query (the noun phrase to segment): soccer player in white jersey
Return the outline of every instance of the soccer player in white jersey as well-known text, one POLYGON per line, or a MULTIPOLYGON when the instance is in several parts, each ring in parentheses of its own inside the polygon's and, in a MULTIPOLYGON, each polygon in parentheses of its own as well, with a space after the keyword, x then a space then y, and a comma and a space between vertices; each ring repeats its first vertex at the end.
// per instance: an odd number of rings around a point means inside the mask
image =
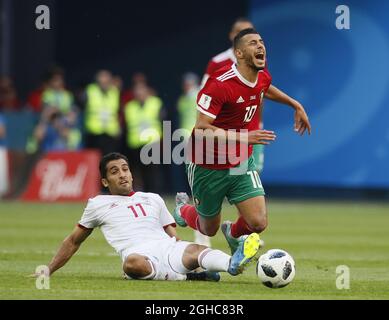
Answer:
POLYGON ((109 189, 110 195, 99 195, 90 199, 79 222, 71 234, 66 238, 48 266, 50 275, 65 265, 95 228, 99 227, 108 243, 112 246, 122 259, 124 272, 127 278, 138 279, 171 280, 212 280, 217 281, 221 278, 218 272, 223 271, 233 275, 239 275, 245 266, 255 255, 259 248, 259 238, 256 233, 240 238, 240 248, 232 257, 221 251, 208 248, 204 246, 180 240, 176 237, 175 223, 163 200, 159 195, 152 193, 134 192, 132 186, 132 177, 127 158, 119 153, 111 153, 106 155, 101 159, 99 167, 103 186, 109 189), (203 268, 206 272, 196 273, 190 272, 199 267, 203 268))

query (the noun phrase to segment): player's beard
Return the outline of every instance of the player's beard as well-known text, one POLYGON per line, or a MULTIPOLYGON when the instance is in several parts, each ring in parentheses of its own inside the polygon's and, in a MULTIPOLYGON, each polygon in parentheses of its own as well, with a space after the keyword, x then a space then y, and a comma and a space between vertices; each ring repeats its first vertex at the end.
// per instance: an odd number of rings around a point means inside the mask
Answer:
POLYGON ((117 185, 115 189, 111 191, 111 194, 116 195, 120 195, 124 196, 128 195, 131 191, 133 191, 131 182, 126 185, 117 185))
POLYGON ((252 58, 252 62, 251 62, 254 70, 255 69, 256 71, 260 71, 264 69, 264 65, 262 68, 262 66, 258 66, 254 63, 254 59, 256 58, 252 58))
POLYGON ((264 67, 260 67, 255 64, 254 61, 255 58, 250 56, 245 59, 247 65, 256 72, 260 71, 264 69, 264 67))
POLYGON ((123 185, 120 189, 121 195, 128 195, 132 190, 132 186, 130 183, 127 188, 127 185, 125 188, 123 185))

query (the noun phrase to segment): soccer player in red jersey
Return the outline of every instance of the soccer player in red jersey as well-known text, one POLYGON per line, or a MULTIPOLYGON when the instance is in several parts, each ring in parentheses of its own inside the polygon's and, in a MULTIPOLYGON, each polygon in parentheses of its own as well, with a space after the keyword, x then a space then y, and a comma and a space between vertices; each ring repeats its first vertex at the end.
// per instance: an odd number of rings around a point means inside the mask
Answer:
MULTIPOLYGON (((230 66, 236 62, 234 51, 232 47, 220 53, 215 56, 208 62, 205 73, 202 79, 201 84, 201 88, 203 87, 210 76, 222 68, 226 66, 230 66)), ((242 17, 235 20, 232 26, 229 34, 229 38, 232 44, 234 38, 241 30, 249 28, 253 28, 253 24, 246 18, 242 17)), ((211 246, 210 238, 206 236, 196 230, 194 231, 195 239, 195 243, 201 244, 207 246, 211 246)), ((263 157, 263 146, 259 145, 255 150, 254 160, 258 163, 258 169, 262 169, 263 157)))
MULTIPOLYGON (((234 53, 234 49, 232 47, 215 56, 209 61, 204 75, 202 81, 201 87, 203 87, 210 76, 226 66, 232 66, 237 60, 234 53)), ((277 102, 291 106, 295 109, 302 108, 302 105, 297 101, 289 96, 273 85, 271 84, 265 94, 265 98, 277 102)), ((249 28, 254 28, 252 22, 246 18, 243 17, 236 19, 231 28, 229 35, 229 39, 233 42, 234 37, 242 30, 249 28)), ((259 173, 263 170, 264 162, 264 145, 258 144, 253 146, 253 157, 255 169, 259 173)), ((195 242, 204 245, 210 246, 210 242, 208 237, 201 234, 197 231, 195 231, 195 242)), ((263 109, 261 106, 259 116, 262 119, 261 113, 263 109)), ((263 123, 261 119, 260 128, 263 128, 263 123)), ((265 71, 267 71, 267 63, 265 63, 265 71)))
MULTIPOLYGON (((231 66, 237 61, 232 47, 215 56, 209 61, 204 75, 202 80, 201 87, 203 87, 210 76, 225 66, 231 66)), ((277 102, 288 105, 294 108, 294 109, 303 107, 299 102, 289 96, 273 85, 271 84, 265 94, 265 98, 277 102)), ((234 37, 242 30, 249 28, 255 28, 249 19, 241 17, 234 21, 229 34, 229 39, 233 42, 234 37)), ((263 153, 264 153, 264 145, 255 145, 253 149, 253 155, 256 168, 258 172, 262 171, 264 159, 263 153)), ((263 122, 260 123, 260 128, 263 128, 263 122)), ((265 63, 265 69, 267 72, 267 63, 265 63)))
MULTIPOLYGON (((192 190, 195 206, 187 204, 189 199, 186 194, 178 193, 176 199, 176 208, 173 215, 178 225, 190 227, 208 236, 214 236, 218 230, 221 222, 221 211, 222 203, 225 197, 236 206, 239 212, 239 217, 235 223, 227 222, 222 223, 222 230, 233 252, 235 252, 240 237, 254 232, 261 233, 267 226, 267 215, 263 188, 252 156, 252 145, 261 144, 265 145, 275 140, 275 132, 260 129, 260 119, 259 114, 263 99, 271 85, 271 76, 266 67, 266 49, 262 39, 256 30, 249 28, 241 31, 234 39, 234 52, 238 63, 222 68, 210 77, 199 93, 197 101, 198 116, 191 142, 193 148, 190 162, 186 165, 188 180, 192 190), (203 139, 198 139, 199 135, 208 136, 210 131, 217 142, 223 140, 236 142, 236 148, 222 148, 220 143, 212 150, 213 164, 208 161, 209 152, 204 152, 203 139), (242 150, 242 146, 247 148, 246 152, 236 152, 242 150), (236 171, 239 167, 245 169, 236 171)), ((306 130, 310 133, 311 127, 304 108, 299 104, 289 103, 295 110, 295 131, 303 134, 306 130)))

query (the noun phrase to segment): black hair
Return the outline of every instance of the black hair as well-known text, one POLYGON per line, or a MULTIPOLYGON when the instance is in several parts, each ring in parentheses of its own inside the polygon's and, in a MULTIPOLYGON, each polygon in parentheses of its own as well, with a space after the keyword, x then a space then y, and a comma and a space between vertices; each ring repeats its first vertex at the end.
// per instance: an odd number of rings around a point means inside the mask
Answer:
POLYGON ((260 34, 253 28, 242 29, 234 38, 233 41, 233 46, 235 50, 239 45, 240 41, 245 35, 252 34, 260 34))
POLYGON ((129 161, 127 157, 124 155, 120 153, 116 152, 112 152, 105 155, 101 158, 99 165, 99 169, 101 177, 102 178, 106 178, 107 174, 107 169, 106 167, 107 165, 110 161, 122 159, 125 160, 128 165, 129 165, 129 161))
POLYGON ((231 31, 232 29, 235 25, 235 24, 243 22, 252 23, 251 20, 247 19, 249 18, 243 17, 239 17, 235 19, 231 26, 231 31))
POLYGON ((64 69, 61 67, 57 65, 50 65, 46 70, 43 76, 42 77, 43 81, 49 81, 55 77, 56 76, 64 76, 65 74, 64 69))
POLYGON ((58 111, 56 111, 52 113, 49 118, 49 123, 51 123, 51 124, 55 122, 56 120, 61 118, 61 113, 58 111))

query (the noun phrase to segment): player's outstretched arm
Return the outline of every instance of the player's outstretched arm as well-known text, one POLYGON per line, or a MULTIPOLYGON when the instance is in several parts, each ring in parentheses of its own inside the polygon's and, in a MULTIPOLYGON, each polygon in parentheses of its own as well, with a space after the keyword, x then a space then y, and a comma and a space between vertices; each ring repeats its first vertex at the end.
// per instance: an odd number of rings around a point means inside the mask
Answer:
POLYGON ((301 135, 307 130, 310 135, 311 133, 311 126, 307 115, 303 106, 296 100, 292 98, 282 91, 273 85, 270 86, 265 96, 267 99, 283 104, 287 105, 291 107, 295 110, 295 117, 294 130, 301 135))
POLYGON ((65 265, 70 258, 74 255, 79 248, 82 242, 92 233, 93 229, 84 229, 78 226, 76 226, 72 233, 67 237, 63 241, 61 246, 58 251, 49 264, 50 275, 60 268, 65 265))

